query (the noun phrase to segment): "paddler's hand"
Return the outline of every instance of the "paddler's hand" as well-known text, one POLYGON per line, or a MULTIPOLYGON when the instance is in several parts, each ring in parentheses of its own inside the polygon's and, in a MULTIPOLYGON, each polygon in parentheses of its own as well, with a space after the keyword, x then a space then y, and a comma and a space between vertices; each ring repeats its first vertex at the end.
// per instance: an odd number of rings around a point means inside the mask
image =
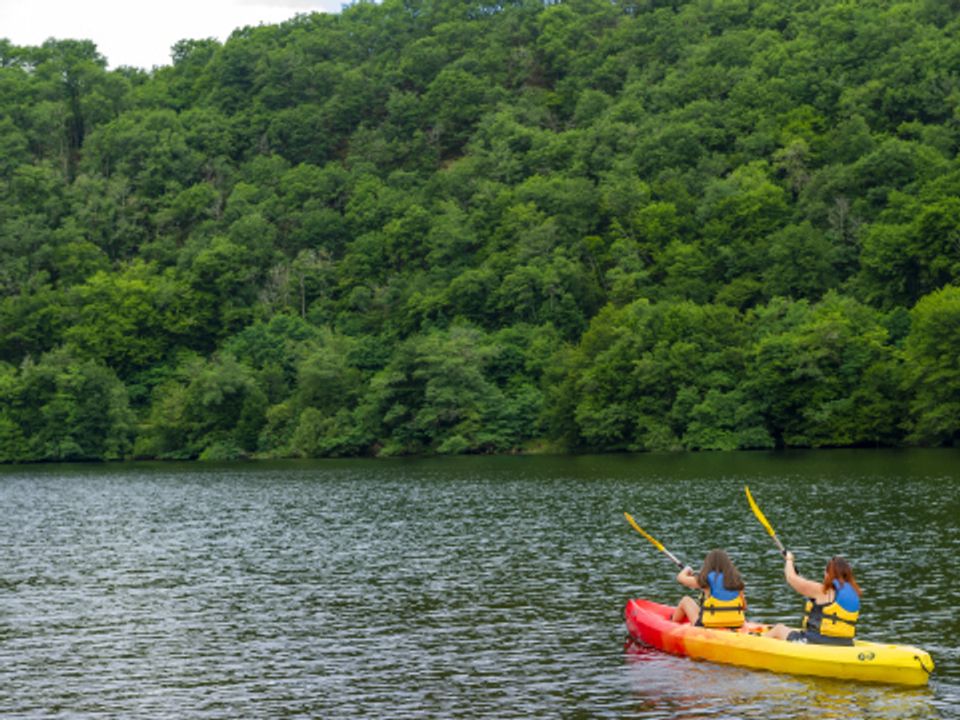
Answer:
POLYGON ((682 569, 681 574, 687 576, 693 576, 694 572, 693 570, 690 566, 686 566, 682 569))
POLYGON ((794 564, 794 555, 791 551, 787 551, 785 555, 785 563, 792 565, 794 564))

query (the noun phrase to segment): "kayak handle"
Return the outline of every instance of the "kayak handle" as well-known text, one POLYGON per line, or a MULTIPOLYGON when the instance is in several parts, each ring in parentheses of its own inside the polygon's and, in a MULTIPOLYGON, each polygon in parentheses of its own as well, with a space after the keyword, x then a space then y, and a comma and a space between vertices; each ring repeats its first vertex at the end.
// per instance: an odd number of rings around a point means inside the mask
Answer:
POLYGON ((927 668, 923 661, 921 657, 915 654, 914 658, 918 663, 923 670, 929 675, 933 673, 933 667, 927 668))

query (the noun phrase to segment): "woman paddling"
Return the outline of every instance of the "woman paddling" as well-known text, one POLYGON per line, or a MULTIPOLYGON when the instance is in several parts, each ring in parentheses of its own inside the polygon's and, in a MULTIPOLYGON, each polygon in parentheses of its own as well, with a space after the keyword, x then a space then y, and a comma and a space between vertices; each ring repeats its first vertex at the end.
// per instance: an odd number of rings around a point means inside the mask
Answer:
POLYGON ((822 584, 809 580, 797 574, 794 564, 794 554, 788 551, 785 555, 784 574, 789 585, 807 599, 801 631, 793 630, 779 623, 764 634, 768 637, 795 642, 841 645, 852 645, 860 609, 860 599, 861 591, 853 575, 852 568, 844 558, 835 555, 826 565, 822 584))
POLYGON ((693 590, 701 590, 704 595, 702 606, 697 604, 693 598, 686 596, 681 599, 672 616, 673 622, 680 622, 685 618, 695 625, 711 628, 737 628, 743 625, 745 618, 746 602, 744 592, 745 587, 740 574, 725 551, 715 548, 709 552, 705 558, 700 572, 696 575, 689 566, 683 568, 676 578, 679 583, 693 590))

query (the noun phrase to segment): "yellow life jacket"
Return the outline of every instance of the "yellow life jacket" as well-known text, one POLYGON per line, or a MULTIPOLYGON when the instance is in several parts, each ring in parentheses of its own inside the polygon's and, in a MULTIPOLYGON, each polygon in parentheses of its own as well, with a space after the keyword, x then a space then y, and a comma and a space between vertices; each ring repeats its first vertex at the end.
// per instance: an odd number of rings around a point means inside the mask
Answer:
POLYGON ((818 604, 811 600, 807 601, 802 625, 803 629, 827 637, 852 639, 855 635, 860 605, 859 596, 852 587, 834 580, 835 594, 834 600, 825 604, 818 604))
POLYGON ((741 594, 732 600, 722 601, 711 595, 705 598, 702 604, 699 623, 708 628, 739 628, 745 623, 745 608, 741 594))
POLYGON ((734 596, 724 600, 718 599, 717 595, 730 595, 736 591, 726 590, 723 585, 723 574, 718 572, 711 572, 708 576, 708 582, 710 586, 710 593, 702 603, 698 624, 708 628, 739 628, 745 623, 745 603, 743 593, 739 592, 734 596))

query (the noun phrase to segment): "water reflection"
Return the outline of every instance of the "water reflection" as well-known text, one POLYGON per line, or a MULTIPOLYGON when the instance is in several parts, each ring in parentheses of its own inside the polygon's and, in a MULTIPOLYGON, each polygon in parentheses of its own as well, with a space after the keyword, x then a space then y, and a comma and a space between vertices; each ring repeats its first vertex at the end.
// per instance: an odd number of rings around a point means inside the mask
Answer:
POLYGON ((681 720, 710 717, 762 718, 768 720, 927 720, 942 717, 934 703, 934 693, 928 688, 904 688, 783 675, 691 660, 666 654, 628 638, 623 645, 632 689, 639 699, 636 709, 636 717, 681 720))

